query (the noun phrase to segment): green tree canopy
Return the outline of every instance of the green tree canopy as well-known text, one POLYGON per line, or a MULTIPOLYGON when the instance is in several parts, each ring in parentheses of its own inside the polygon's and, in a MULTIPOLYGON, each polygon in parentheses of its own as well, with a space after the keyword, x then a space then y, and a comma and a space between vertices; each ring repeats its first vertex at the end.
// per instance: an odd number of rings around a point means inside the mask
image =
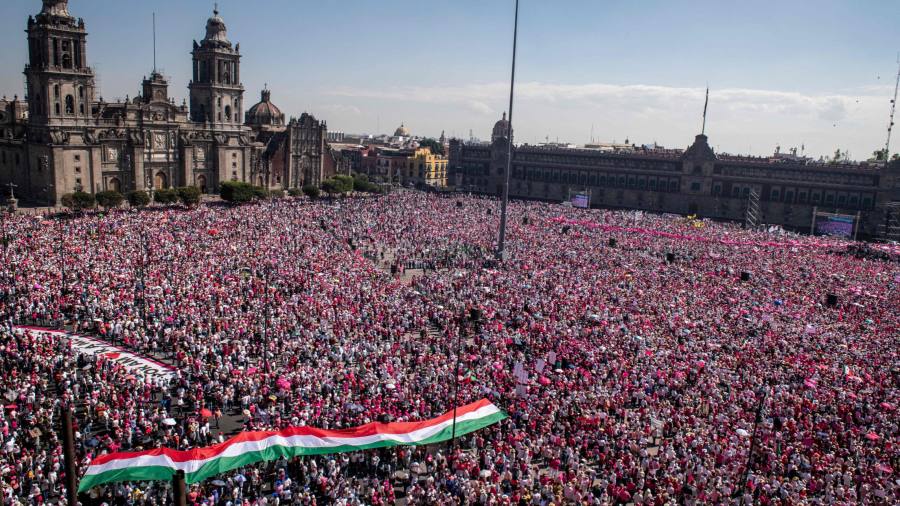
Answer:
POLYGON ((140 190, 129 192, 127 197, 129 204, 134 207, 143 207, 147 206, 150 202, 150 196, 146 191, 140 190))
POLYGON ((445 155, 444 146, 440 142, 432 138, 427 138, 419 142, 420 148, 430 148, 432 154, 439 155, 445 155))
POLYGON ((96 193, 96 202, 101 206, 107 209, 116 208, 120 206, 124 202, 124 197, 119 192, 112 190, 96 193))

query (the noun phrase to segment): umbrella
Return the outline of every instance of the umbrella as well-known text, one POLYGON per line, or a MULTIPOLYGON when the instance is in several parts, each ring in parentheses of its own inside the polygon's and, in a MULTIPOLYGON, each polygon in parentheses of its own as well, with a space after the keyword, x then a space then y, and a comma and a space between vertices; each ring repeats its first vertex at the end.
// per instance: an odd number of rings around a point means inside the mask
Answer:
POLYGON ((738 428, 735 432, 739 435, 743 437, 749 437, 750 435, 750 433, 744 429, 738 428))
POLYGON ((162 420, 162 424, 169 426, 173 426, 177 424, 176 420, 172 418, 166 418, 162 420))
POLYGON ((227 484, 225 482, 219 479, 211 481, 212 485, 220 487, 224 486, 227 484))
POLYGON ((875 441, 881 438, 874 432, 870 432, 865 435, 866 439, 867 439, 871 441, 875 441))
POLYGON ((393 390, 397 387, 393 384, 389 384, 391 383, 385 385, 385 388, 389 390, 393 390))
POLYGON ((199 413, 201 417, 208 418, 212 417, 212 412, 208 409, 205 408, 201 409, 199 413))

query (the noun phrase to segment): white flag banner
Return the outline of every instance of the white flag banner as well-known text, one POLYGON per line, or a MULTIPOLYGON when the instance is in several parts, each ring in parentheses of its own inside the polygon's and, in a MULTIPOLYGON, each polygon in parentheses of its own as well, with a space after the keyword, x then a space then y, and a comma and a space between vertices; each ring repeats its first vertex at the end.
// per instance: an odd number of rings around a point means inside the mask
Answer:
POLYGON ((174 378, 176 374, 175 368, 152 359, 108 343, 100 339, 90 336, 48 329, 40 327, 18 326, 16 331, 26 331, 49 335, 57 339, 64 339, 70 342, 74 350, 82 354, 89 355, 102 356, 109 360, 120 364, 138 376, 168 380, 174 378))
POLYGON ((542 359, 537 359, 535 365, 535 369, 538 373, 542 373, 545 367, 545 361, 542 359))

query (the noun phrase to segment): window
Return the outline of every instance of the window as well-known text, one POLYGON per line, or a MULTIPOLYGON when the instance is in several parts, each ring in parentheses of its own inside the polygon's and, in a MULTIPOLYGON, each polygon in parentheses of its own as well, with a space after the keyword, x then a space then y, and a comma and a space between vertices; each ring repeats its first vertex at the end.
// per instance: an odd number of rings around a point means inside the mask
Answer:
POLYGON ((701 189, 701 183, 697 182, 693 182, 691 185, 691 191, 695 192, 699 192, 701 189))
POLYGON ((789 190, 785 192, 785 197, 784 199, 786 203, 793 203, 794 197, 794 192, 789 190))
POLYGON ((83 99, 84 97, 84 87, 79 87, 78 91, 79 99, 83 99))
POLYGON ((231 113, 231 107, 226 105, 225 108, 225 115, 226 121, 228 121, 230 122, 232 118, 231 113))
POLYGON ((60 103, 57 102, 55 105, 55 113, 57 116, 61 114, 61 107, 60 103))
POLYGON ((838 195, 837 201, 838 205, 845 205, 846 203, 846 196, 844 195, 840 195, 839 197, 838 195))
POLYGON ((720 195, 722 191, 722 187, 721 184, 715 184, 712 191, 713 195, 720 195))
POLYGON ((81 159, 81 155, 79 154, 75 154, 74 157, 74 161, 79 162, 81 159))
POLYGON ((19 153, 16 153, 15 156, 15 164, 18 168, 19 167, 21 162, 19 153))
POLYGON ((75 110, 74 101, 74 97, 71 95, 67 95, 65 99, 65 111, 67 115, 69 115, 74 114, 75 110))
POLYGON ((825 197, 825 202, 826 204, 830 204, 834 203, 834 195, 832 194, 827 194, 825 197))
POLYGON ((80 166, 76 166, 75 168, 75 172, 79 174, 81 173, 81 168, 80 166))
POLYGON ((60 94, 60 88, 58 84, 56 85, 54 85, 54 96, 55 98, 59 98, 60 94))
POLYGON ((771 192, 770 196, 770 200, 774 201, 778 201, 780 196, 780 191, 777 189, 772 189, 771 192))
POLYGON ((802 191, 798 193, 798 202, 801 203, 806 203, 807 197, 807 193, 802 191))

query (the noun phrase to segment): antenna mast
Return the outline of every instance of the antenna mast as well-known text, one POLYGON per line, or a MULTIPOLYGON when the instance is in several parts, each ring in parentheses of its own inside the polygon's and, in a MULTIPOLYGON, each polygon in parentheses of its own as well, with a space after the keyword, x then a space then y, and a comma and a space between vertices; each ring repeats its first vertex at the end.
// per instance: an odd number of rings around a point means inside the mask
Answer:
POLYGON ((898 70, 895 84, 895 88, 893 98, 891 101, 891 110, 889 123, 887 131, 887 138, 884 153, 885 162, 888 162, 890 157, 890 144, 892 129, 894 125, 894 117, 896 109, 896 104, 898 96, 898 88, 900 88, 900 53, 898 53, 898 70))
POLYGON ((157 68, 156 45, 156 28, 155 11, 152 16, 153 20, 153 73, 156 74, 157 72, 157 68))

